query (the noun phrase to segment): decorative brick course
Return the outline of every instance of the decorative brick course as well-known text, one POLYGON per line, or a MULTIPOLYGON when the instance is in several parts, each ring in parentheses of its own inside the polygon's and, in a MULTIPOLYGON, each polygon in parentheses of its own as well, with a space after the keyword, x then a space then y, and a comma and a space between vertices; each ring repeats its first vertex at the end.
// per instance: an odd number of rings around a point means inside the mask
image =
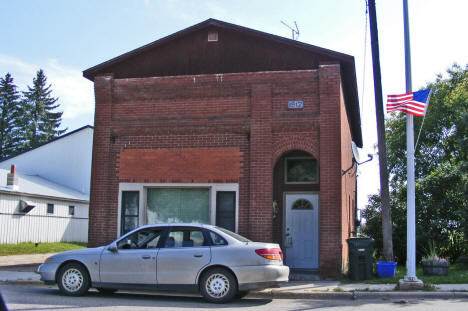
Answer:
POLYGON ((238 183, 240 174, 242 155, 238 148, 230 147, 220 147, 218 148, 190 148, 170 149, 166 148, 156 149, 126 149, 119 153, 117 163, 119 180, 144 183, 238 183))

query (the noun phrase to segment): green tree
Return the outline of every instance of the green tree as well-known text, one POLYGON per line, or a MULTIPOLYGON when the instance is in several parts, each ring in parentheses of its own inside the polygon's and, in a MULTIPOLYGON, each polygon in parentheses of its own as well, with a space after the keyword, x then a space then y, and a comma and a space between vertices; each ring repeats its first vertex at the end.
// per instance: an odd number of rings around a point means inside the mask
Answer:
POLYGON ((13 79, 10 73, 6 73, 5 77, 0 78, 0 155, 0 160, 17 152, 19 138, 18 137, 17 121, 19 106, 19 100, 20 96, 17 90, 17 86, 14 84, 13 79))
POLYGON ((25 143, 24 148, 34 147, 62 134, 66 130, 59 130, 61 119, 63 112, 55 111, 60 105, 56 103, 58 99, 51 96, 52 91, 50 83, 47 87, 47 79, 42 69, 40 69, 33 80, 33 87, 28 86, 28 91, 23 92, 24 99, 22 103, 22 119, 20 122, 24 130, 25 143))
MULTIPOLYGON (((417 251, 418 256, 423 255, 430 241, 434 241, 444 256, 454 260, 468 248, 462 236, 467 234, 468 226, 466 190, 467 149, 466 144, 466 116, 468 112, 468 66, 464 68, 454 64, 447 72, 448 78, 438 75, 434 82, 428 84, 425 88, 432 88, 432 94, 415 154, 416 169, 415 173, 416 181, 417 251)), ((399 243, 395 245, 395 255, 404 263, 406 255, 406 117, 404 113, 388 118, 386 126, 386 133, 389 165, 394 238, 399 243)), ((368 221, 363 231, 376 239, 381 239, 376 233, 377 220, 380 216, 378 198, 371 196, 363 215, 368 221)), ((417 134, 422 125, 423 118, 415 118, 415 130, 417 134)))

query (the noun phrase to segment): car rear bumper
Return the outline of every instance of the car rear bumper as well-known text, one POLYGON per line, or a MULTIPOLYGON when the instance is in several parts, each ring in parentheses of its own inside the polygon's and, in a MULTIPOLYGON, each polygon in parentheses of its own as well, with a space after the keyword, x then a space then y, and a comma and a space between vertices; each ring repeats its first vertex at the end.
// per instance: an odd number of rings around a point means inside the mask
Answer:
POLYGON ((260 266, 245 266, 233 267, 232 270, 236 275, 238 282, 239 290, 243 290, 260 289, 269 287, 276 286, 282 283, 288 282, 289 276, 289 267, 281 265, 264 265, 260 266))

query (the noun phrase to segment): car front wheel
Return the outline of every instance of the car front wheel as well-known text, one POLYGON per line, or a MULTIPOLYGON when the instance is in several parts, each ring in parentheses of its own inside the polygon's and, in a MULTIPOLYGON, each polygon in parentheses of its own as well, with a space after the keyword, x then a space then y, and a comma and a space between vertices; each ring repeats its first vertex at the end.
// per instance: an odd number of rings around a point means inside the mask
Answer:
POLYGON ((80 296, 85 294, 88 290, 90 286, 90 282, 89 277, 87 271, 81 264, 77 263, 70 263, 65 265, 60 269, 57 280, 58 286, 61 292, 67 295, 72 296, 80 296))
POLYGON ((200 288, 201 292, 205 299, 211 302, 216 303, 224 303, 232 299, 236 295, 237 291, 237 283, 234 277, 230 272, 225 269, 219 268, 215 268, 207 272, 202 276, 200 284, 200 288))

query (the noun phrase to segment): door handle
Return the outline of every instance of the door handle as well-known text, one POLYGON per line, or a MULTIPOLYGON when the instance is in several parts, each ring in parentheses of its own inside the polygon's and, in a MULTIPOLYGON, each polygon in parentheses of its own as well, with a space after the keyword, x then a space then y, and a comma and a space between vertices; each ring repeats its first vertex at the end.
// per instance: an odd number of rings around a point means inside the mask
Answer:
POLYGON ((198 258, 203 256, 203 254, 194 254, 193 256, 198 258))
POLYGON ((148 255, 144 255, 143 257, 142 255, 142 259, 149 259, 152 257, 148 255))

